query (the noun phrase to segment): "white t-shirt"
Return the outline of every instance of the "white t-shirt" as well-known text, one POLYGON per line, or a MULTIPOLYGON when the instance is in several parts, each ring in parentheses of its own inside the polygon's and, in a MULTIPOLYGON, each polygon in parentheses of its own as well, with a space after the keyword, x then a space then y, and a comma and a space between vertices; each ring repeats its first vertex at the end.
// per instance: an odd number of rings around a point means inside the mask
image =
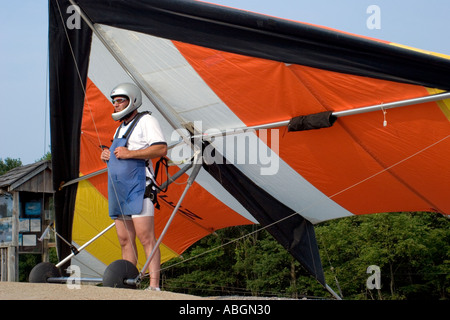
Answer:
MULTIPOLYGON (((157 119, 149 114, 147 114, 141 117, 132 132, 128 140, 127 148, 130 150, 139 150, 144 149, 152 145, 159 144, 166 144, 161 128, 157 119)), ((123 122, 116 131, 120 129, 119 133, 118 138, 121 138, 126 132, 129 127, 133 122, 132 121, 126 125, 123 122)), ((147 177, 154 178, 152 162, 150 161, 148 166, 146 172, 147 177)))

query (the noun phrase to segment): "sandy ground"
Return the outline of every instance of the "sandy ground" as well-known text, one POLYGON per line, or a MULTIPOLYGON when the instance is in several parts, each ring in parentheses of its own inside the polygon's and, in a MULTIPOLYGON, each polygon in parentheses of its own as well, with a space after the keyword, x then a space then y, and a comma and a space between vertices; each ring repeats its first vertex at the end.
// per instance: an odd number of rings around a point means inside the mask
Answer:
POLYGON ((45 284, 33 283, 11 282, 0 282, 0 300, 207 300, 209 299, 195 296, 164 291, 157 292, 152 291, 99 287, 91 285, 81 285, 79 289, 70 289, 66 284, 45 284))
POLYGON ((3 300, 187 300, 208 301, 231 300, 295 300, 295 299, 271 297, 233 296, 220 296, 202 297, 165 291, 150 291, 139 289, 122 289, 97 286, 90 284, 83 284, 77 288, 70 289, 66 284, 34 283, 22 282, 0 282, 0 301, 3 300))
MULTIPOLYGON (((12 312, 15 316, 35 318, 43 316, 48 317, 69 318, 73 317, 106 318, 115 319, 125 315, 129 317, 158 317, 174 320, 179 318, 184 319, 219 318, 228 317, 239 318, 239 315, 247 316, 284 317, 294 312, 295 304, 274 304, 273 298, 259 298, 267 301, 256 301, 254 297, 231 296, 227 297, 201 297, 164 291, 157 292, 138 289, 122 289, 96 286, 89 284, 81 285, 79 289, 69 289, 66 284, 11 282, 0 282, 0 307, 4 310, 10 310, 4 318, 9 317, 12 312)), ((303 305, 302 310, 306 310, 303 305)))

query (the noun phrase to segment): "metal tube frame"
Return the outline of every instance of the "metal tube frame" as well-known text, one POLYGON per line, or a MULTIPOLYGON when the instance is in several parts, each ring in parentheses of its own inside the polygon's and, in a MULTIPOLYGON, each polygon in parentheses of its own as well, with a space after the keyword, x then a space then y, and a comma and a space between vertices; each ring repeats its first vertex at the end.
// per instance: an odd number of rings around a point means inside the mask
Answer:
POLYGON ((326 290, 330 292, 333 296, 334 297, 338 300, 342 300, 342 298, 327 284, 325 284, 325 286, 326 290))
POLYGON ((69 281, 73 281, 76 283, 86 282, 93 283, 101 283, 103 279, 101 278, 91 278, 67 277, 49 277, 51 278, 47 278, 47 282, 50 283, 66 283, 69 281))
POLYGON ((354 109, 335 112, 331 114, 337 117, 341 117, 359 114, 371 112, 375 111, 384 110, 401 107, 414 105, 428 102, 432 102, 446 99, 450 98, 450 91, 441 93, 410 99, 398 101, 382 104, 364 107, 354 109))
POLYGON ((61 267, 65 263, 73 257, 83 250, 92 243, 100 237, 109 230, 115 226, 115 222, 114 222, 95 236, 94 237, 79 248, 77 249, 77 253, 72 253, 68 256, 62 260, 57 264, 56 265, 57 268, 61 267))

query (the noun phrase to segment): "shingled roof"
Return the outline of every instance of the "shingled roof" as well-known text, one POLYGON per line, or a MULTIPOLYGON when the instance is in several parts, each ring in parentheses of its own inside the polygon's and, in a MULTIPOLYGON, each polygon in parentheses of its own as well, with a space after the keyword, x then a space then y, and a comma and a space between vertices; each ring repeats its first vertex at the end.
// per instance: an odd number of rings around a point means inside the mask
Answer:
MULTIPOLYGON (((14 168, 4 174, 0 176, 0 189, 3 189, 5 191, 13 191, 28 182, 47 169, 51 172, 51 161, 47 160, 43 160, 35 163, 19 167, 14 168)), ((42 192, 52 192, 52 183, 51 178, 47 183, 47 185, 42 192)))

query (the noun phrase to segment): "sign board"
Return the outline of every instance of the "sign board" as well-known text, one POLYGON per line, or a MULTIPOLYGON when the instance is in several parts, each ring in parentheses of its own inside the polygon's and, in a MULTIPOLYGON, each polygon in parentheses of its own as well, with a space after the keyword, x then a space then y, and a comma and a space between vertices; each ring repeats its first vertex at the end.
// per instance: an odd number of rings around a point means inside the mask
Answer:
POLYGON ((0 247, 5 247, 13 245, 13 199, 12 195, 5 193, 0 194, 0 247))

